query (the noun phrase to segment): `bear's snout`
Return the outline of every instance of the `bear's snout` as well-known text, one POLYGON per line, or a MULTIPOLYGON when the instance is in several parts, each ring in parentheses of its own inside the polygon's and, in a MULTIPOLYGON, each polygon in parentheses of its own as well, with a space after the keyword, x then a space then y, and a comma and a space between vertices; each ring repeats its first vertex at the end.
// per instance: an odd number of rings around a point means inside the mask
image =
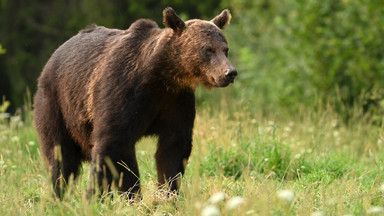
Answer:
POLYGON ((228 68, 227 70, 226 68, 225 75, 227 82, 232 83, 233 83, 235 78, 237 75, 237 70, 234 68, 228 68))

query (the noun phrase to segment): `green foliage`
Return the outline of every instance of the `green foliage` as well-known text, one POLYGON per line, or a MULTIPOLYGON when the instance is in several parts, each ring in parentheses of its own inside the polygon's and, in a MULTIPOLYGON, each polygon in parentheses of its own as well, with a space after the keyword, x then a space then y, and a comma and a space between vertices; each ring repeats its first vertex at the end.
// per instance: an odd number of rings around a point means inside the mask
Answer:
POLYGON ((312 164, 308 167, 306 167, 306 172, 301 176, 304 181, 313 182, 320 181, 324 183, 324 184, 328 184, 332 183, 335 179, 339 179, 343 177, 347 173, 350 168, 349 166, 351 158, 336 152, 333 152, 325 157, 315 158, 312 164))
POLYGON ((4 50, 1 44, 0 45, 0 55, 7 53, 6 52, 5 48, 4 50))
POLYGON ((243 170, 248 164, 248 159, 245 154, 241 151, 237 151, 234 149, 225 149, 222 147, 215 148, 212 144, 209 149, 209 154, 205 157, 200 170, 200 175, 206 174, 210 176, 214 176, 218 174, 218 173, 222 173, 226 177, 233 177, 237 180, 241 175, 243 170))
POLYGON ((244 169, 249 169, 253 175, 257 173, 267 175, 271 174, 281 180, 286 179, 290 180, 298 178, 299 172, 302 178, 308 181, 321 181, 327 184, 332 183, 333 180, 341 178, 347 171, 350 158, 340 155, 332 155, 325 157, 312 160, 303 155, 292 156, 290 148, 277 141, 269 143, 250 143, 246 145, 242 144, 238 147, 230 148, 216 147, 212 144, 209 149, 209 153, 201 164, 200 175, 214 176, 221 173, 226 177, 234 177, 235 180, 241 177, 244 169))
POLYGON ((292 156, 290 147, 281 143, 277 137, 271 141, 265 142, 254 141, 256 142, 241 143, 230 148, 225 148, 221 146, 209 145, 209 154, 206 155, 201 165, 200 175, 214 176, 218 174, 222 174, 226 177, 234 177, 235 180, 241 177, 244 169, 249 169, 252 174, 258 173, 267 175, 271 174, 281 180, 286 179, 291 180, 299 177, 313 181, 322 181, 327 184, 331 183, 335 179, 342 178, 347 171, 351 159, 347 156, 336 153, 336 152, 325 157, 309 159, 307 154, 299 154, 292 156))
POLYGON ((384 1, 335 0, 315 1, 317 0, 303 1, 296 0, 282 1, 273 0, 267 1, 234 0, 224 1, 224 5, 231 7, 235 18, 227 34, 233 51, 231 55, 235 60, 240 73, 239 92, 245 91, 248 95, 262 98, 266 105, 272 104, 267 110, 277 105, 296 110, 299 104, 314 104, 314 98, 320 97, 326 100, 330 99, 338 103, 351 107, 361 101, 366 111, 373 110, 379 114, 383 111, 384 67, 384 6, 384 1))
POLYGON ((2 113, 6 113, 6 112, 10 105, 10 101, 4 100, 3 100, 2 104, 0 106, 0 115, 2 113))
POLYGON ((295 173, 296 167, 294 169, 290 169, 291 162, 295 161, 291 159, 290 149, 286 146, 276 141, 275 141, 268 145, 264 144, 265 145, 258 145, 261 146, 257 150, 261 155, 258 160, 257 169, 258 172, 267 174, 273 172, 281 179, 285 178, 289 171, 293 170, 295 173))

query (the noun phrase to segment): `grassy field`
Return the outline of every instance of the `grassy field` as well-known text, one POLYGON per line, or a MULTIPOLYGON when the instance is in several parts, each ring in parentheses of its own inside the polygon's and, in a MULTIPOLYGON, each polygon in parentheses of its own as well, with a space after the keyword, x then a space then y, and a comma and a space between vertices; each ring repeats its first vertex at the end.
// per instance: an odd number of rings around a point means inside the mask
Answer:
POLYGON ((332 106, 321 104, 308 108, 303 108, 293 116, 282 113, 269 114, 261 113, 257 103, 243 99, 228 99, 214 94, 205 98, 203 102, 199 103, 195 123, 193 151, 182 183, 180 195, 176 198, 167 198, 156 190, 156 176, 153 155, 155 151, 156 138, 145 138, 137 146, 137 152, 141 174, 143 199, 133 204, 119 197, 104 202, 86 201, 85 196, 88 183, 89 164, 84 163, 82 173, 66 194, 63 201, 59 201, 54 198, 46 169, 40 153, 38 140, 31 122, 31 112, 27 113, 25 122, 18 114, 9 117, 6 113, 0 113, 0 215, 205 215, 384 215, 384 179, 383 175, 384 155, 383 149, 384 135, 383 128, 373 124, 357 110, 353 114, 350 121, 346 123, 334 112, 332 106))

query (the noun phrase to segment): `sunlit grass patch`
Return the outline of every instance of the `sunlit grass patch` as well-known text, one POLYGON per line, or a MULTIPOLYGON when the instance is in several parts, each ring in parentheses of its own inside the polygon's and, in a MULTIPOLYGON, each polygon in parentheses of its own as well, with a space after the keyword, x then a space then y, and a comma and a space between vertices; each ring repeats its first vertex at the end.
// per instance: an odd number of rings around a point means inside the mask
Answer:
POLYGON ((158 188, 154 158, 157 138, 144 138, 137 144, 137 156, 140 172, 142 191, 142 196, 133 203, 113 191, 113 198, 107 198, 103 203, 96 199, 89 201, 85 199, 88 184, 89 164, 85 162, 78 179, 70 183, 68 190, 61 202, 55 198, 44 162, 41 157, 37 137, 30 120, 5 114, 0 124, 0 186, 3 190, 0 194, 0 215, 133 215, 218 215, 271 215, 377 215, 384 205, 383 174, 384 169, 383 136, 383 129, 372 124, 366 119, 357 117, 348 123, 342 121, 337 114, 327 109, 315 111, 311 110, 304 110, 295 116, 269 116, 258 113, 255 108, 238 106, 222 99, 220 108, 207 104, 198 108, 195 124, 193 150, 177 197, 169 197, 158 188))

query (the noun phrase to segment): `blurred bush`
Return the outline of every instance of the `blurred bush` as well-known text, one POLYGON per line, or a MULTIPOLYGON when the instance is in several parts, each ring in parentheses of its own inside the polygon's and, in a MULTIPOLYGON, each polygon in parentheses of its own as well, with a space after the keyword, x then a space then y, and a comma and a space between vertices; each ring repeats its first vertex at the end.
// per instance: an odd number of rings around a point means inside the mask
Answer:
POLYGON ((227 34, 232 48, 231 57, 236 60, 236 64, 240 73, 239 79, 241 83, 237 85, 238 91, 250 96, 258 97, 268 110, 283 106, 296 111, 300 106, 314 104, 317 99, 329 100, 341 107, 361 106, 366 112, 373 112, 377 115, 383 114, 384 82, 384 1, 376 0, 310 0, 306 1, 298 0, 279 1, 275 0, 261 0, 257 1, 247 0, 224 0, 222 5, 230 7, 235 18, 227 34))
POLYGON ((0 55, 3 54, 7 53, 6 52, 5 48, 4 50, 1 44, 0 45, 0 55))

